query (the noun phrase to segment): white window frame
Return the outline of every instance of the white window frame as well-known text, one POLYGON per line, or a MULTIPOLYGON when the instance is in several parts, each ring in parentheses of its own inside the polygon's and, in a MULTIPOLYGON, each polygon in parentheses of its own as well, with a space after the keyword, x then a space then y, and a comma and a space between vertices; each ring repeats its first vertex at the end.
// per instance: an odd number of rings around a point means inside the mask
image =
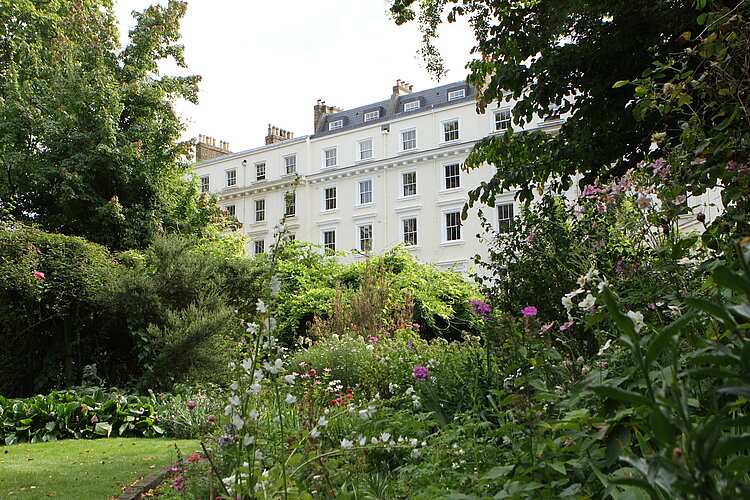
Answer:
POLYGON ((337 197, 338 191, 337 186, 333 185, 322 188, 322 211, 329 212, 338 209, 337 197), (333 190, 333 197, 328 198, 329 190, 333 190), (329 203, 330 199, 333 202, 329 203))
POLYGON ((258 162, 254 164, 255 170, 255 181, 261 181, 266 180, 266 161, 261 161, 263 162, 258 162))
POLYGON ((403 111, 406 112, 415 110, 420 108, 421 106, 420 99, 410 101, 406 102, 403 103, 403 111))
POLYGON ((200 192, 201 194, 210 192, 210 177, 209 175, 199 176, 200 186, 200 192))
POLYGON ((461 209, 451 209, 442 211, 442 224, 443 242, 451 244, 459 243, 463 242, 463 236, 461 216, 461 209), (453 228, 457 237, 452 238, 451 228, 453 228), (449 225, 449 222, 457 222, 457 225, 449 225), (449 218, 456 219, 455 221, 450 221, 449 218))
POLYGON ((410 170, 412 171, 401 172, 401 190, 400 188, 401 197, 403 198, 415 196, 418 194, 418 176, 416 170, 410 170), (411 187, 412 183, 407 184, 405 177, 410 174, 413 174, 413 193, 407 194, 406 189, 408 184, 411 187))
POLYGON ((363 121, 366 122, 375 120, 379 118, 380 116, 380 110, 375 110, 373 111, 365 112, 363 117, 363 121))
POLYGON ((333 147, 323 148, 322 151, 322 168, 332 168, 338 166, 338 155, 337 146, 331 146, 333 147), (328 157, 328 153, 332 153, 332 156, 328 157), (329 164, 329 160, 332 160, 332 163, 329 164))
POLYGON ((418 137, 417 136, 417 128, 411 128, 409 129, 401 130, 399 136, 399 151, 403 152, 412 151, 416 150, 418 142, 417 141, 418 137), (405 148, 407 140, 405 140, 405 134, 413 132, 414 136, 413 139, 408 139, 409 142, 413 141, 413 147, 405 148))
POLYGON ((367 253, 372 251, 373 245, 373 226, 372 222, 369 222, 357 225, 357 231, 358 245, 359 251, 367 253), (369 239, 363 239, 363 233, 364 229, 369 231, 369 239), (369 242, 369 248, 365 243, 369 242))
POLYGON ((332 253, 336 251, 336 228, 326 228, 321 230, 321 245, 326 252, 330 252, 332 253), (327 241, 328 235, 332 235, 332 241, 327 241))
POLYGON ((228 216, 235 218, 236 218, 236 205, 234 204, 229 204, 224 207, 224 211, 227 212, 228 216))
POLYGON ((458 189, 462 187, 461 170, 461 162, 452 162, 448 163, 442 164, 443 173, 442 178, 443 190, 449 190, 458 189), (448 173, 448 168, 453 166, 457 166, 457 175, 451 175, 450 178, 452 179, 456 179, 458 185, 450 186, 448 182, 449 178, 448 173))
POLYGON ((254 222, 258 223, 266 221, 266 202, 265 198, 260 199, 254 199, 254 222))
POLYGON ((495 110, 493 115, 494 119, 494 128, 495 132, 504 132, 511 127, 512 117, 510 108, 502 108, 495 110))
POLYGON ((419 238, 418 234, 419 222, 417 215, 408 215, 400 218, 401 240, 407 247, 416 247, 419 243, 419 238), (407 232, 407 222, 413 220, 414 229, 407 232))
POLYGON ((373 189, 374 183, 372 178, 368 178, 357 181, 356 185, 357 187, 356 195, 357 205, 369 205, 373 203, 373 189), (369 190, 363 191, 362 189, 365 184, 369 184, 369 190), (370 195, 366 198, 370 198, 368 199, 364 198, 363 195, 370 195))
POLYGON ((509 233, 515 216, 515 208, 513 202, 504 203, 496 204, 497 209, 498 227, 497 226, 498 233, 509 233), (510 213, 507 213, 508 209, 510 213))
POLYGON ((329 122, 329 125, 328 130, 330 131, 335 130, 341 128, 343 128, 343 119, 339 119, 331 122, 329 122))
POLYGON ((357 143, 357 156, 356 161, 362 161, 369 160, 373 158, 373 137, 358 140, 357 143), (369 149, 362 148, 369 143, 369 149))
POLYGON ((441 122, 441 132, 442 142, 451 142, 456 141, 460 139, 460 120, 457 118, 452 118, 454 119, 446 120, 441 122), (454 125, 455 123, 455 129, 448 130, 448 127, 454 125))
POLYGON ((225 183, 226 187, 237 187, 237 169, 235 168, 225 170, 225 183))
POLYGON ((285 170, 286 174, 291 174, 296 173, 297 169, 297 159, 296 154, 291 154, 293 155, 289 155, 282 157, 284 158, 285 170))
POLYGON ((447 99, 448 101, 452 101, 464 98, 465 96, 465 89, 456 89, 458 90, 449 91, 447 94, 447 99))
POLYGON ((254 255, 260 255, 264 253, 265 253, 265 240, 261 239, 257 240, 254 240, 254 246, 253 251, 254 249, 254 255))

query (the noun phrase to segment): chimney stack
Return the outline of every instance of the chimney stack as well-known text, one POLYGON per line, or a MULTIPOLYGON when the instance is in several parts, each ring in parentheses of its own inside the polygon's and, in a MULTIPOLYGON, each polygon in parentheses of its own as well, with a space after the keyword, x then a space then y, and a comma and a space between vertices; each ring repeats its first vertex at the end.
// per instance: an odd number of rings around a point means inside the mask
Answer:
POLYGON ((396 96, 404 95, 412 93, 413 85, 409 84, 406 82, 398 79, 395 86, 393 88, 393 95, 396 96))
POLYGON ((199 162, 220 157, 231 153, 229 141, 219 141, 219 146, 218 146, 215 138, 201 134, 199 134, 195 149, 196 161, 199 162))
POLYGON ((268 130, 267 135, 265 138, 265 144, 268 145, 288 140, 294 138, 294 133, 269 124, 268 125, 268 130))
POLYGON ((330 106, 326 105, 325 101, 318 99, 317 103, 314 107, 314 132, 316 133, 322 131, 325 120, 325 116, 342 111, 344 110, 335 106, 330 106))

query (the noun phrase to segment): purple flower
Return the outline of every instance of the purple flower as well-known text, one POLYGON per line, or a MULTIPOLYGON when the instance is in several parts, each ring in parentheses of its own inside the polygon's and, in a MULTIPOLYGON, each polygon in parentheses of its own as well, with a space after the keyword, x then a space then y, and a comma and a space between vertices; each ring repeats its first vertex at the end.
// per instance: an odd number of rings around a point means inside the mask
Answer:
POLYGON ((564 323, 559 327, 560 331, 564 331, 571 327, 573 324, 573 322, 569 321, 564 323))
POLYGON ((536 316, 538 312, 536 307, 532 306, 527 306, 521 310, 521 313, 525 316, 536 316))
POLYGON ((491 309, 490 305, 484 302, 478 301, 472 301, 471 304, 472 308, 472 312, 476 315, 486 319, 490 313, 491 309))
POLYGON ((376 342, 381 339, 375 337, 370 337, 370 342, 376 342))
POLYGON ((421 366, 415 366, 413 369, 413 374, 414 378, 423 380, 428 378, 429 374, 429 370, 425 367, 421 366))
POLYGON ((211 416, 209 416, 207 420, 210 422, 215 422, 216 419, 215 418, 212 414, 211 416))
POLYGON ((190 402, 187 404, 187 408, 191 410, 195 408, 196 407, 196 403, 192 402, 190 402))

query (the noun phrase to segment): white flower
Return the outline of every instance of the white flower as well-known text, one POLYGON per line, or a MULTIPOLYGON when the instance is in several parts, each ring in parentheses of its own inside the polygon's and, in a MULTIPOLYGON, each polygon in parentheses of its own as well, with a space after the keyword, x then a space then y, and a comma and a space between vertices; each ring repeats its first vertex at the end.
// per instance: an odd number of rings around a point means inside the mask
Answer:
POLYGON ((365 347, 369 350, 374 350, 374 346, 371 344, 369 344, 365 347))
POLYGON ((276 359, 273 364, 272 364, 267 361, 263 363, 263 367, 270 373, 275 374, 279 373, 283 367, 283 361, 280 359, 276 359))
POLYGON ((239 406, 241 401, 239 397, 240 396, 232 396, 229 398, 229 402, 231 406, 237 407, 239 406))
POLYGON ((322 427, 324 427, 330 422, 324 417, 326 416, 321 416, 318 421, 318 425, 322 427))
POLYGON ((349 439, 343 439, 341 442, 341 447, 347 449, 345 448, 350 448, 353 446, 353 442, 348 440, 349 439))
POLYGON ((353 406, 349 406, 347 410, 350 413, 354 413, 356 410, 357 409, 353 406))
POLYGON ((262 386, 258 383, 255 383, 250 385, 247 392, 250 394, 258 394, 261 390, 262 386))
POLYGON ((296 402, 297 400, 298 399, 294 396, 290 394, 287 394, 285 401, 288 404, 292 404, 296 402))
POLYGON ((284 379, 288 384, 293 385, 295 382, 295 375, 291 374, 284 376, 284 379))
POLYGON ((329 408, 325 408, 323 412, 324 412, 324 415, 326 415, 330 414, 330 410, 329 408))
POLYGON ((315 438, 319 437, 321 433, 319 431, 317 427, 315 427, 311 430, 310 435, 311 437, 315 438))
POLYGON ((364 436, 360 436, 359 438, 359 442, 360 446, 364 446, 366 443, 366 438, 364 436))
MULTIPOLYGON (((279 277, 279 275, 275 275, 271 278, 270 283, 270 287, 272 295, 278 295, 280 291, 281 285, 281 281, 279 277)), ((284 231, 283 226, 280 226, 280 231, 284 231)))
POLYGON ((409 387, 405 392, 406 395, 410 395, 414 393, 415 391, 413 387, 409 387))
POLYGON ((250 323, 248 323, 246 331, 247 333, 252 335, 256 335, 257 333, 258 324, 254 322, 250 323))
POLYGON ((640 331, 645 324, 643 320, 643 314, 639 312, 628 311, 627 316, 633 321, 636 333, 640 332, 640 331))
POLYGON ((258 301, 256 303, 256 308, 258 311, 259 312, 263 313, 267 312, 267 308, 263 300, 262 299, 258 299, 258 301))
POLYGON ((578 305, 578 307, 585 310, 589 309, 593 306, 594 306, 596 302, 596 298, 592 295, 588 293, 584 300, 581 301, 578 305))
POLYGON ((371 444, 376 445, 378 442, 378 438, 376 437, 372 437, 371 440, 371 444))
POLYGON ((248 371, 252 368, 253 362, 253 360, 251 359, 247 359, 241 363, 241 366, 247 371, 248 371))
POLYGON ((597 287, 598 293, 602 293, 604 290, 609 284, 609 283, 606 278, 603 278, 602 281, 600 281, 597 287))
POLYGON ((416 459, 417 458, 421 455, 420 451, 416 449, 413 449, 411 453, 411 457, 416 459))
POLYGON ((569 293, 568 295, 563 296, 562 301, 561 299, 562 304, 566 309, 568 311, 573 308, 574 304, 573 303, 572 297, 569 293))
POLYGON ((255 438, 256 437, 249 435, 251 434, 246 434, 243 439, 243 444, 246 446, 248 446, 254 442, 255 438))
POLYGON ((389 434, 391 433, 382 433, 380 437, 380 440, 384 442, 390 441, 389 440, 391 435, 389 434))
POLYGON ((612 342, 611 338, 610 340, 609 338, 604 345, 604 346, 601 347, 598 352, 597 355, 600 356, 611 346, 612 342))
POLYGON ((266 469, 264 469, 261 475, 262 478, 268 478, 269 476, 269 471, 266 469))
POLYGON ((367 410, 359 410, 358 414, 360 418, 364 419, 362 420, 367 420, 369 417, 370 416, 367 410))
POLYGON ((255 409, 253 409, 249 412, 248 417, 251 419, 257 419, 259 415, 258 411, 255 409))
POLYGON ((235 381, 230 385, 230 389, 234 390, 232 391, 237 391, 239 387, 238 383, 235 381))
POLYGON ((236 366, 237 365, 233 362, 229 362, 228 365, 228 367, 230 370, 235 368, 236 366))
POLYGON ((261 460, 265 457, 260 449, 256 449, 255 453, 254 454, 254 458, 257 460, 261 460))
POLYGON ((253 376, 257 381, 261 381, 264 377, 264 373, 263 372, 260 368, 255 370, 253 376))
POLYGON ((224 410, 224 415, 229 415, 233 412, 234 408, 232 405, 227 405, 224 410))
POLYGON ((415 447, 418 445, 418 441, 416 438, 413 438, 409 439, 409 444, 411 447, 415 447))
POLYGON ((244 427, 244 422, 240 416, 238 415, 240 414, 234 414, 232 417, 231 422, 234 427, 239 431, 240 430, 244 427))

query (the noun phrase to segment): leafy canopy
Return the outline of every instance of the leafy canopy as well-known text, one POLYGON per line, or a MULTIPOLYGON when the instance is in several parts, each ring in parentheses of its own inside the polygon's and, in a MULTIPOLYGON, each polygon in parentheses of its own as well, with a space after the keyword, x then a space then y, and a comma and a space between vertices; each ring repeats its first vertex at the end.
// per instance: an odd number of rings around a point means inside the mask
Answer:
POLYGON ((196 233, 209 217, 208 202, 185 203, 185 197, 195 191, 185 177, 187 165, 184 159, 187 145, 177 143, 182 126, 171 105, 176 98, 196 102, 199 76, 161 76, 157 62, 170 58, 183 68, 185 64, 179 39, 179 24, 187 3, 171 0, 167 6, 154 6, 134 15, 138 23, 130 33, 130 44, 121 51, 111 0, 7 0, 0 3, 0 204, 11 204, 12 217, 19 222, 32 222, 49 231, 81 236, 116 249, 143 247, 154 232, 175 228, 196 233))

